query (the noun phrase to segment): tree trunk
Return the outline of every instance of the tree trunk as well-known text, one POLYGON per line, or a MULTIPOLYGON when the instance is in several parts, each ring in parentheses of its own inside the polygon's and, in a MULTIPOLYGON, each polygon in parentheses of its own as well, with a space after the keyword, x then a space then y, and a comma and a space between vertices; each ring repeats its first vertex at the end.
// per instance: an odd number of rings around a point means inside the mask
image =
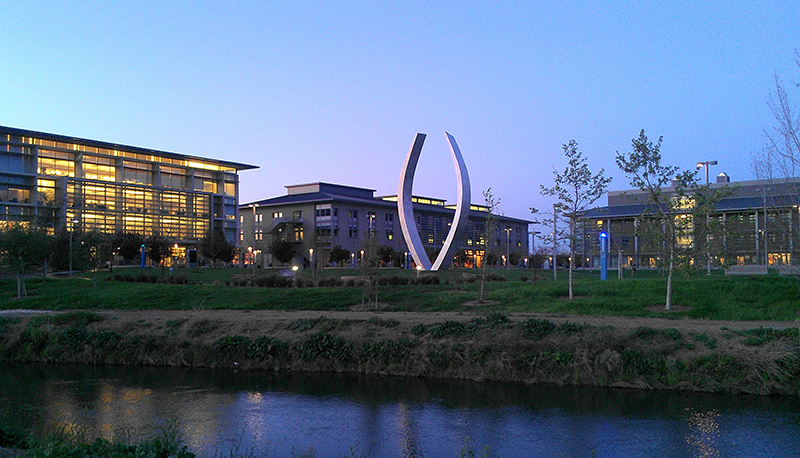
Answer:
POLYGON ((573 214, 570 219, 570 252, 569 273, 569 277, 568 281, 569 287, 569 299, 572 300, 573 298, 573 281, 574 257, 574 244, 575 222, 575 218, 573 214))
POLYGON ((671 310, 672 300, 672 284, 674 265, 674 247, 670 246, 669 266, 667 284, 666 300, 665 309, 667 311, 671 310))

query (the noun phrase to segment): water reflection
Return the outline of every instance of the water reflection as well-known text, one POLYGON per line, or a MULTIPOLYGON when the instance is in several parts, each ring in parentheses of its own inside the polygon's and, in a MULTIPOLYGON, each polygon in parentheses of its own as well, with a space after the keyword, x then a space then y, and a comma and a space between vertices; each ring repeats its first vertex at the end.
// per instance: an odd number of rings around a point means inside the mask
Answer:
POLYGON ((688 424, 690 429, 690 433, 687 437, 687 442, 693 450, 695 454, 694 456, 700 458, 709 458, 721 456, 720 455, 716 445, 719 438, 720 430, 719 424, 717 420, 720 415, 719 411, 715 410, 704 412, 696 412, 691 409, 687 409, 688 413, 688 424))
POLYGON ((205 455, 228 456, 232 452, 286 456, 313 448, 316 456, 458 456, 466 442, 479 455, 487 446, 493 456, 646 456, 658 457, 796 456, 800 446, 800 399, 779 397, 738 397, 690 393, 661 393, 644 391, 427 380, 328 374, 291 374, 152 368, 13 365, 0 368, 0 417, 17 420, 39 430, 54 426, 114 440, 137 440, 147 437, 156 427, 174 419, 189 448, 205 455))

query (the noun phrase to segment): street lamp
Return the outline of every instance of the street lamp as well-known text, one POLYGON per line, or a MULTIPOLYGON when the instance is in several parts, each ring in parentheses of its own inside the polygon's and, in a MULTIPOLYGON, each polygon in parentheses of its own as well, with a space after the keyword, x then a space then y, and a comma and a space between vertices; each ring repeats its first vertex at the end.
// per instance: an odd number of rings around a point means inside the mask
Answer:
POLYGON ((508 263, 509 256, 510 238, 510 233, 512 229, 510 226, 505 228, 505 231, 507 235, 506 246, 507 250, 506 251, 505 261, 506 267, 507 270, 509 268, 508 263))
POLYGON ((315 271, 314 264, 314 260, 313 255, 314 251, 313 248, 309 248, 309 261, 312 272, 312 278, 314 275, 315 271))
POLYGON ((72 277, 73 265, 73 239, 74 225, 80 222, 76 219, 69 221, 70 225, 69 238, 69 276, 72 277))
MULTIPOLYGON (((710 244, 710 236, 708 228, 709 222, 709 218, 708 211, 706 211, 706 229, 705 227, 706 235, 707 273, 709 276, 711 273, 711 260, 709 242, 710 244)), ((709 180, 709 166, 714 165, 718 165, 718 161, 699 161, 696 165, 697 169, 705 167, 706 188, 706 192, 708 192, 709 180)))

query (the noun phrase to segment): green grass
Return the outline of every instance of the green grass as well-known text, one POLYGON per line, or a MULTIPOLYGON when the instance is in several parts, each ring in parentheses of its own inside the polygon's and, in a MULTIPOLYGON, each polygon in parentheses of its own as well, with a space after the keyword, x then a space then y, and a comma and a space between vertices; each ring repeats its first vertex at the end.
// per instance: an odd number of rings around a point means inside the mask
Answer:
MULTIPOLYGON (((98 284, 95 288, 89 275, 43 281, 39 278, 27 279, 28 297, 17 301, 15 279, 0 280, 0 309, 22 308, 64 310, 95 309, 170 309, 187 310, 210 309, 344 310, 361 303, 362 288, 358 286, 341 287, 271 288, 225 286, 237 275, 250 274, 246 269, 178 269, 176 274, 185 275, 191 284, 185 285, 133 283, 107 280, 108 272, 98 273, 98 284)), ((478 295, 478 282, 462 283, 457 292, 452 282, 453 272, 427 273, 440 276, 441 284, 389 285, 379 287, 378 299, 388 310, 420 311, 534 312, 539 313, 640 316, 667 316, 645 308, 664 305, 666 281, 652 272, 640 271, 635 278, 599 280, 594 272, 578 271, 575 276, 573 301, 567 298, 568 286, 565 273, 559 272, 559 280, 546 279, 538 282, 519 281, 526 271, 500 269, 493 272, 507 277, 508 281, 486 283, 486 304, 475 305, 478 295)), ((769 320, 794 321, 800 316, 800 283, 796 279, 775 276, 740 278, 720 276, 679 278, 674 281, 673 304, 692 307, 690 311, 669 313, 668 317, 725 320, 769 320)), ((359 271, 350 269, 328 269, 315 275, 315 279, 358 275, 359 271)), ((382 275, 415 277, 417 273, 396 269, 384 269, 382 275)), ((255 271, 257 275, 275 274, 274 270, 255 271)), ((467 270, 460 273, 478 275, 479 271, 467 270)), ((297 274, 311 279, 310 271, 297 274)), ((151 269, 150 273, 159 273, 159 269, 151 269)), ((126 269, 131 273, 139 269, 126 269)))

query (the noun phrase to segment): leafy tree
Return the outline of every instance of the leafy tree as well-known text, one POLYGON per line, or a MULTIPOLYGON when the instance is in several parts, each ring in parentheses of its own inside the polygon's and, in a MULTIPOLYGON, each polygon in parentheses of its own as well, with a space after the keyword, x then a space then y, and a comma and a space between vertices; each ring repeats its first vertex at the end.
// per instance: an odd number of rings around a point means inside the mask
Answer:
POLYGON ((164 266, 162 262, 168 257, 170 256, 171 250, 171 245, 168 239, 156 233, 154 233, 145 239, 145 244, 147 251, 147 253, 153 263, 162 266, 162 278, 164 275, 164 266))
POLYGON ((351 257, 350 251, 343 249, 340 245, 335 245, 331 250, 329 258, 332 263, 336 263, 338 265, 344 265, 350 261, 351 257))
POLYGON ((24 280, 26 271, 40 265, 43 265, 48 255, 51 238, 43 231, 35 229, 28 229, 20 225, 14 225, 0 232, 0 263, 15 272, 17 280, 17 298, 28 296, 24 280))
POLYGON ((78 230, 74 231, 62 230, 57 233, 51 241, 49 253, 49 263, 54 269, 64 271, 70 268, 70 250, 72 254, 72 268, 78 270, 84 270, 96 268, 101 259, 108 259, 110 253, 108 237, 96 231, 85 232, 78 230), (72 240, 72 246, 70 249, 70 236, 72 240))
POLYGON ((294 248, 292 244, 282 239, 276 238, 272 242, 269 248, 269 252, 274 256, 276 260, 282 264, 289 262, 293 259, 296 254, 294 248))
POLYGON ((554 171, 554 186, 549 188, 542 185, 541 190, 542 195, 555 197, 564 216, 568 219, 569 227, 569 234, 568 238, 570 259, 569 266, 569 298, 573 300, 573 273, 575 262, 576 225, 580 212, 584 211, 604 194, 611 179, 604 176, 604 168, 600 169, 596 174, 591 172, 586 159, 578 149, 578 143, 573 139, 562 146, 567 162, 567 166, 562 174, 554 171))
POLYGON ((141 247, 144 243, 144 237, 139 233, 124 231, 116 231, 112 240, 112 245, 117 248, 117 252, 125 261, 129 262, 136 261, 140 256, 141 247))
POLYGON ((222 229, 213 229, 208 232, 201 242, 200 247, 201 255, 213 262, 218 262, 229 263, 236 257, 236 248, 234 244, 229 243, 222 229))
POLYGON ((486 271, 490 260, 490 256, 494 256, 489 248, 490 244, 490 240, 494 238, 495 232, 497 225, 497 216, 495 213, 499 210, 500 198, 495 198, 490 187, 483 191, 484 204, 487 209, 484 222, 484 227, 481 236, 483 240, 484 254, 484 258, 481 264, 481 278, 479 292, 478 303, 483 303, 485 296, 485 289, 486 271))
POLYGON ((399 259, 399 257, 393 248, 385 245, 381 245, 381 246, 377 248, 377 255, 380 261, 385 265, 393 265, 393 263, 399 259))
POLYGON ((665 308, 670 311, 672 303, 672 282, 676 266, 682 255, 686 253, 694 246, 693 219, 684 209, 694 204, 690 191, 697 190, 696 171, 679 172, 679 167, 662 164, 660 149, 663 137, 659 137, 658 142, 653 144, 642 129, 638 138, 632 139, 632 152, 625 154, 617 152, 616 163, 629 179, 632 186, 645 192, 646 199, 643 218, 655 220, 650 233, 651 239, 663 246, 666 254, 668 275, 665 308), (674 194, 664 195, 663 188, 671 184, 674 188, 674 194))

